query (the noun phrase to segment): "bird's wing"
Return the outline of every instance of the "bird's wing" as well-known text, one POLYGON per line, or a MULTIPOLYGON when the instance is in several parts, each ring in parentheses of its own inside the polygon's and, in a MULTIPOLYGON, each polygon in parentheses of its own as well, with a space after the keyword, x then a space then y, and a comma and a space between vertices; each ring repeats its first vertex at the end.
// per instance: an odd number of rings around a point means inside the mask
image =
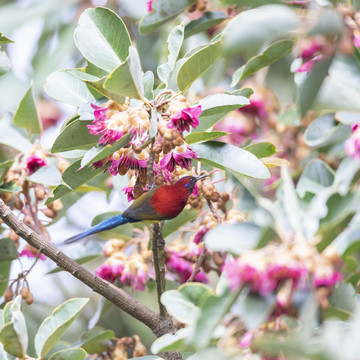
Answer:
POLYGON ((167 219, 165 216, 160 214, 156 212, 151 204, 151 199, 155 193, 159 188, 158 187, 151 190, 145 194, 141 196, 134 201, 129 208, 124 211, 123 216, 130 219, 142 220, 159 221, 167 219))

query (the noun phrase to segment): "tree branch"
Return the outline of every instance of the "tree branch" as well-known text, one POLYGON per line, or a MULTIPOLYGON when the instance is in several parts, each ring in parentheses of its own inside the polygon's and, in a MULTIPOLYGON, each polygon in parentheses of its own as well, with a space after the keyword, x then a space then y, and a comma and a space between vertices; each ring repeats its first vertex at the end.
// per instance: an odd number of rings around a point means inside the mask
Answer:
POLYGON ((17 218, 5 204, 0 198, 0 218, 19 236, 32 246, 55 262, 60 267, 71 274, 93 290, 106 298, 115 305, 150 328, 157 337, 169 332, 169 326, 162 326, 159 315, 154 312, 130 296, 123 290, 104 280, 93 274, 80 265, 75 262, 64 253, 57 248, 54 244, 48 241, 42 236, 38 234, 17 218))

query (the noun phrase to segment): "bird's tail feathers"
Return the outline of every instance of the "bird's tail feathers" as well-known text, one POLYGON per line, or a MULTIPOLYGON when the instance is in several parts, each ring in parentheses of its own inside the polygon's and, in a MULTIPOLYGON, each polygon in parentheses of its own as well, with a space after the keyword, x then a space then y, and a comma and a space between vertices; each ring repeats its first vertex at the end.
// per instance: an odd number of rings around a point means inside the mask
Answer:
POLYGON ((63 242, 67 244, 72 243, 81 239, 85 237, 102 231, 109 230, 123 224, 135 222, 140 221, 134 219, 121 217, 123 216, 122 215, 118 215, 114 217, 112 217, 101 222, 87 230, 83 232, 69 238, 63 242))

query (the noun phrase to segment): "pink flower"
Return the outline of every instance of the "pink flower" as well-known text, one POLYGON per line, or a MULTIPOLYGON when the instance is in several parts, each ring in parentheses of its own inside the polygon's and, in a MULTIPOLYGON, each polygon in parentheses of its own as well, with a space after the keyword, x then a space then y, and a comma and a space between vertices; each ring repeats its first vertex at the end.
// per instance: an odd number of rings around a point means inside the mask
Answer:
POLYGON ((253 338, 253 333, 250 331, 246 331, 242 337, 241 341, 240 342, 240 346, 243 348, 248 348, 250 346, 252 338, 253 338))
POLYGON ((263 120, 265 120, 267 116, 267 112, 265 107, 265 103, 263 99, 260 95, 256 94, 254 94, 250 96, 249 101, 250 99, 250 104, 242 107, 237 110, 244 113, 249 113, 254 115, 258 117, 263 120))
POLYGON ((333 271, 327 274, 314 274, 314 279, 313 279, 315 288, 316 287, 334 287, 337 283, 343 279, 343 278, 342 274, 335 271, 333 271))
POLYGON ((230 289, 234 292, 240 289, 241 286, 245 284, 249 286, 253 291, 257 291, 261 289, 261 281, 262 274, 255 268, 247 264, 241 262, 239 258, 233 261, 227 262, 224 267, 225 272, 229 281, 230 289))
POLYGON ((322 44, 315 38, 310 38, 312 39, 307 39, 303 44, 302 46, 301 53, 300 57, 304 60, 308 60, 315 56, 315 54, 319 52, 322 48, 322 44))
POLYGON ((95 270, 95 274, 106 281, 113 282, 118 278, 120 277, 123 271, 124 267, 122 260, 117 262, 109 263, 105 263, 95 270))
POLYGON ((358 124, 353 124, 352 127, 352 135, 345 141, 344 145, 346 154, 352 158, 359 160, 360 160, 360 129, 358 128, 358 124))
POLYGON ((110 159, 111 164, 109 168, 108 169, 111 174, 116 175, 117 175, 119 168, 120 167, 124 167, 127 169, 138 170, 141 168, 146 168, 147 162, 147 158, 143 159, 139 158, 138 154, 137 154, 131 150, 123 154, 118 160, 110 159))
POLYGON ((293 288, 295 288, 301 280, 307 277, 308 271, 304 267, 299 265, 291 267, 292 266, 273 264, 268 264, 265 275, 272 284, 275 290, 282 282, 284 282, 287 280, 293 280, 293 288))
POLYGON ((183 146, 178 146, 170 152, 164 156, 160 163, 160 167, 171 172, 175 171, 175 166, 177 165, 185 169, 189 169, 191 166, 191 159, 195 159, 199 156, 189 147, 185 145, 181 145, 183 146))
MULTIPOLYGON (((168 258, 166 264, 169 270, 177 275, 178 279, 181 283, 185 283, 190 277, 193 271, 193 264, 184 258, 179 254, 175 252, 171 252, 170 258, 168 258)), ((208 280, 205 274, 201 270, 195 278, 196 281, 204 283, 208 283, 208 280)))
POLYGON ((323 57, 323 56, 324 55, 320 54, 311 59, 312 60, 307 61, 300 66, 296 71, 297 72, 310 72, 316 63, 320 61, 323 57))
POLYGON ((101 168, 103 165, 103 161, 101 160, 98 161, 93 163, 92 166, 94 166, 97 170, 97 168, 101 168))
POLYGON ((170 117, 170 123, 168 123, 167 127, 170 128, 175 128, 180 132, 186 131, 190 131, 190 126, 194 128, 198 127, 199 126, 199 122, 198 117, 202 114, 201 105, 197 105, 199 106, 191 108, 186 108, 177 112, 176 114, 170 117))
POLYGON ((134 198, 134 196, 133 191, 134 187, 128 186, 129 187, 125 187, 121 190, 124 191, 127 196, 128 202, 132 201, 134 198))
POLYGON ((353 37, 353 42, 355 47, 360 48, 360 31, 358 30, 354 30, 353 37))
POLYGON ((26 159, 26 166, 28 171, 30 175, 37 171, 40 168, 47 165, 45 161, 37 156, 36 155, 32 155, 26 159))
MULTIPOLYGON (((26 245, 24 249, 19 253, 19 257, 26 256, 29 258, 36 258, 39 254, 39 253, 36 249, 31 247, 28 245, 26 245)), ((41 260, 45 260, 46 258, 46 256, 45 255, 41 253, 39 259, 41 260)))
POLYGON ((199 244, 199 243, 203 242, 204 237, 206 233, 211 229, 203 225, 199 228, 201 229, 195 234, 194 240, 193 240, 195 244, 199 244))
POLYGON ((146 273, 144 269, 140 268, 135 271, 130 271, 130 268, 125 270, 120 278, 120 280, 123 284, 131 287, 135 289, 140 291, 144 291, 146 287, 146 273))
POLYGON ((154 0, 148 0, 146 4, 147 6, 147 10, 149 13, 152 12, 152 5, 154 0))

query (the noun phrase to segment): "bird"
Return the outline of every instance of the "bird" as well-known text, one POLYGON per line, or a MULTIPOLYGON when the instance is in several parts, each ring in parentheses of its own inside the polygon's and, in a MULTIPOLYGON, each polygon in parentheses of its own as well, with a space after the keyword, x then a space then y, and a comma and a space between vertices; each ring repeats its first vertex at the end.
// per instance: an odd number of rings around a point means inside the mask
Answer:
POLYGON ((182 177, 175 183, 171 185, 163 185, 152 189, 135 200, 122 214, 112 217, 101 222, 87 230, 71 237, 64 241, 67 245, 90 235, 103 231, 108 230, 127 223, 133 223, 141 221, 156 222, 173 219, 181 213, 187 202, 188 198, 192 192, 197 181, 209 175, 202 175, 197 177, 189 176, 182 177))

